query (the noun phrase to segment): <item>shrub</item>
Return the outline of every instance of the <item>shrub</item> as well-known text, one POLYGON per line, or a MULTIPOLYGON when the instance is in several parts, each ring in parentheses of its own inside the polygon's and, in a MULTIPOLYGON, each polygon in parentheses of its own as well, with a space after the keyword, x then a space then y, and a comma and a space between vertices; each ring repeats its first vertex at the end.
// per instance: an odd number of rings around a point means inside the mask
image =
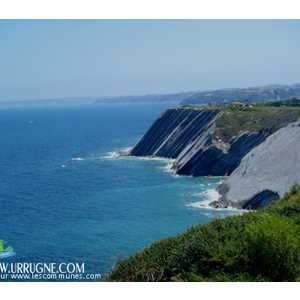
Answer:
POLYGON ((299 231, 293 220, 289 218, 281 218, 274 215, 266 215, 262 220, 256 223, 253 222, 245 228, 246 238, 248 248, 249 272, 253 275, 259 275, 268 278, 272 281, 295 281, 299 273, 300 255, 300 241, 298 235, 299 231))
POLYGON ((300 280, 300 184, 295 184, 285 196, 284 198, 254 212, 248 212, 240 216, 232 216, 222 219, 217 219, 209 223, 194 226, 179 236, 165 239, 152 245, 143 251, 118 262, 116 268, 104 280, 109 281, 291 281, 300 280))

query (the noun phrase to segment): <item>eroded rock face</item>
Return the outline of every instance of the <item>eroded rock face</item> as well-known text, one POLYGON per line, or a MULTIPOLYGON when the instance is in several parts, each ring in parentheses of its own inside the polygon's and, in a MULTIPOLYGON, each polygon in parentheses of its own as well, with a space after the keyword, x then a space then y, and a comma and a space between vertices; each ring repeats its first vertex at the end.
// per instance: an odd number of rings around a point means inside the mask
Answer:
POLYGON ((275 201, 280 199, 280 198, 279 194, 273 191, 269 190, 264 190, 260 192, 259 192, 253 196, 244 203, 241 208, 244 209, 252 210, 253 209, 257 209, 264 206, 268 205, 270 202, 275 201))
POLYGON ((232 138, 227 145, 217 143, 211 140, 205 144, 202 144, 197 151, 193 151, 193 149, 184 156, 177 159, 174 163, 173 169, 180 175, 207 176, 221 176, 230 175, 239 165, 243 157, 255 147, 263 142, 269 134, 266 132, 244 132, 238 137, 232 138))
POLYGON ((153 124, 147 132, 128 155, 137 156, 162 157, 176 159, 172 167, 175 173, 180 175, 197 176, 221 176, 230 175, 235 168, 240 164, 242 158, 255 147, 264 141, 269 134, 266 132, 244 132, 240 136, 232 138, 229 143, 225 143, 213 137, 213 133, 215 128, 215 121, 222 115, 222 111, 218 110, 199 109, 191 108, 172 108, 165 111, 153 124))
POLYGON ((235 206, 239 208, 254 209, 267 204, 284 196, 284 195, 295 182, 300 182, 300 120, 279 130, 270 136, 261 144, 248 153, 242 160, 241 163, 227 179, 219 186, 218 190, 221 196, 220 201, 230 201, 231 205, 235 206))
POLYGON ((170 158, 176 159, 186 146, 200 137, 202 133, 206 131, 206 127, 220 114, 220 110, 197 109, 193 108, 172 108, 165 111, 154 123, 134 148, 130 151, 129 155, 136 156, 150 156, 170 158))

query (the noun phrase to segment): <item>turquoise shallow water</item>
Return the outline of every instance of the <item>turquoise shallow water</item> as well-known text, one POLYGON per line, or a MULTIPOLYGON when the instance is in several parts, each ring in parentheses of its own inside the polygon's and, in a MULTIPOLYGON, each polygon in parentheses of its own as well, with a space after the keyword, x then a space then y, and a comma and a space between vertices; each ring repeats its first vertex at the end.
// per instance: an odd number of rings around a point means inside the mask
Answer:
POLYGON ((158 116, 167 108, 170 104, 104 104, 98 105, 0 108, 0 171, 0 199, 1 205, 0 238, 12 246, 16 254, 0 262, 56 263, 75 262, 85 264, 85 273, 106 275, 113 265, 116 258, 127 256, 143 249, 152 243, 166 237, 179 234, 191 226, 238 212, 230 210, 214 210, 201 207, 201 203, 215 197, 213 190, 223 178, 194 178, 174 176, 170 169, 171 162, 167 160, 152 160, 137 158, 116 157, 115 152, 134 145, 158 116))

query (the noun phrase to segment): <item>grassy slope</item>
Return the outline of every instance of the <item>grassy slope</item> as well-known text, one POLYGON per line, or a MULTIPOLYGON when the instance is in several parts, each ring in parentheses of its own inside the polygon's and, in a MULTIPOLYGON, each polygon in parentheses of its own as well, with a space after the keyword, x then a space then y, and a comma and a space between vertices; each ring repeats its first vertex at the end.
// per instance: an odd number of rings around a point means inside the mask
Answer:
POLYGON ((238 107, 230 106, 225 108, 222 116, 217 120, 216 125, 216 129, 214 135, 217 136, 225 142, 227 142, 233 136, 238 135, 242 131, 248 131, 257 132, 263 130, 270 130, 273 132, 293 121, 296 121, 300 116, 300 108, 280 107, 269 107, 265 106, 259 107, 238 107))
POLYGON ((298 281, 300 274, 300 189, 299 185, 295 185, 283 199, 255 212, 246 213, 241 216, 233 216, 222 219, 217 219, 209 223, 196 226, 176 237, 168 238, 154 244, 149 248, 118 263, 118 267, 107 276, 106 281, 298 281))

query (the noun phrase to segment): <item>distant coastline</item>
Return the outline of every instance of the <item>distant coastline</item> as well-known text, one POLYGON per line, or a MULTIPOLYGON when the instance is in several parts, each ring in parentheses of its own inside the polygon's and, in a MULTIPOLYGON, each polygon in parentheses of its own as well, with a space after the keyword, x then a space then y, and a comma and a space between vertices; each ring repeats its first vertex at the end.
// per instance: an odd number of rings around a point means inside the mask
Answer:
POLYGON ((227 88, 214 90, 194 91, 182 92, 178 93, 162 94, 132 95, 111 96, 77 97, 38 99, 10 100, 0 102, 0 107, 7 106, 47 106, 54 105, 87 104, 116 103, 138 103, 147 102, 151 103, 166 102, 179 102, 183 104, 203 105, 208 103, 212 104, 219 103, 226 101, 230 103, 234 101, 243 100, 262 102, 272 100, 286 99, 294 97, 300 98, 300 83, 288 85, 275 84, 264 86, 241 88, 227 88))

